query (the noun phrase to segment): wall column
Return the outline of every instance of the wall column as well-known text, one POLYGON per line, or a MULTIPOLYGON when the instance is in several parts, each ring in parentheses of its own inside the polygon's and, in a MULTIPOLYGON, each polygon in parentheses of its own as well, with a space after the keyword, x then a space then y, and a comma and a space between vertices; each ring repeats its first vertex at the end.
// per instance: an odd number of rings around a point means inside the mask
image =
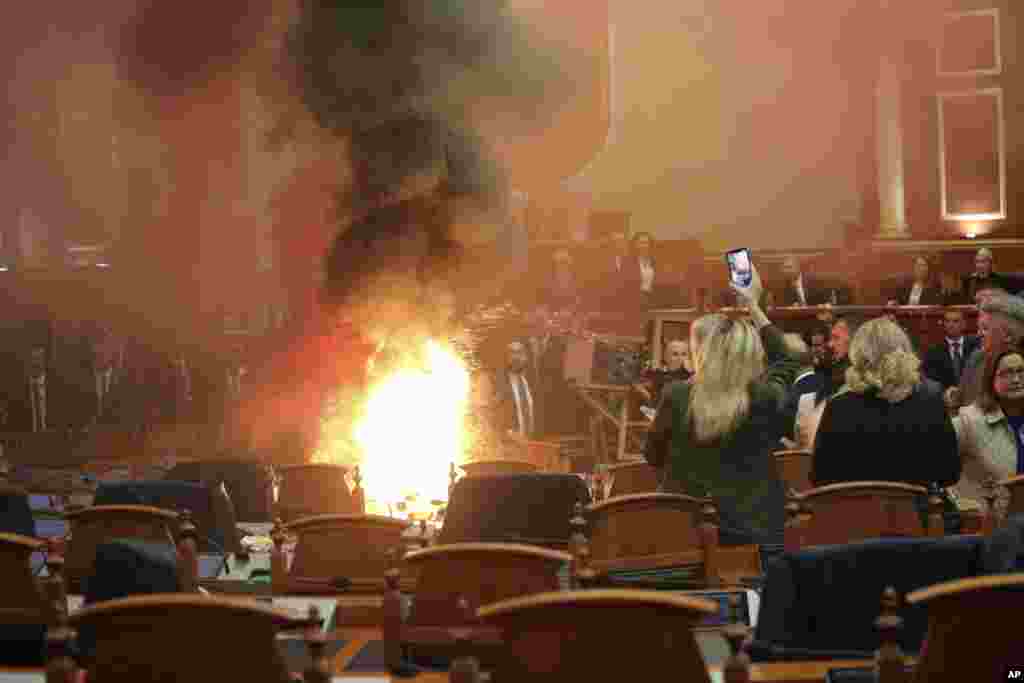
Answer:
MULTIPOLYGON (((876 146, 880 219, 877 237, 885 239, 909 238, 910 233, 906 220, 901 94, 902 63, 900 56, 901 50, 897 49, 900 36, 890 36, 887 40, 883 37, 883 48, 879 60, 878 78, 875 91, 876 146)), ((882 18, 891 13, 888 0, 882 0, 880 14, 882 18)))

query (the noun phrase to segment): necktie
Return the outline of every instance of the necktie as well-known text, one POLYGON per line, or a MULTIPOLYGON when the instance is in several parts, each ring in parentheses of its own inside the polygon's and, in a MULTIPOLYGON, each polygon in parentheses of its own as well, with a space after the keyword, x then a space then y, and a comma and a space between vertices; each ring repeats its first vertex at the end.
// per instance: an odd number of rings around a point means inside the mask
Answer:
POLYGON ((955 340, 951 342, 952 355, 954 374, 958 381, 961 375, 963 362, 961 347, 962 342, 959 340, 955 340))

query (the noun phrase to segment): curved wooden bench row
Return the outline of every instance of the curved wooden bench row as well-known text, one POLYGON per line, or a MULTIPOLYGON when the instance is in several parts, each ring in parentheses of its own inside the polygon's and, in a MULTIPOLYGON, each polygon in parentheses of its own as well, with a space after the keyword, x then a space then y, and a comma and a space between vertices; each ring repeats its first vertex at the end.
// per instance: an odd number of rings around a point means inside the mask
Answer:
POLYGON ((903 683, 908 680, 936 683, 957 683, 968 680, 1008 680, 1010 670, 1020 668, 1020 637, 1015 624, 1024 605, 1024 573, 968 578, 942 583, 912 592, 905 597, 910 605, 926 605, 928 610, 928 629, 925 643, 910 678, 906 675, 898 644, 902 622, 898 614, 900 604, 894 590, 888 588, 883 613, 877 623, 882 636, 878 665, 877 683, 903 683))
MULTIPOLYGON (((307 627, 317 620, 318 614, 296 615, 251 601, 218 597, 160 593, 108 601, 84 608, 67 618, 48 635, 50 658, 47 668, 47 681, 65 683, 78 680, 76 666, 70 656, 70 644, 76 629, 89 628, 96 645, 86 673, 88 680, 120 681, 157 680, 234 680, 238 677, 257 682, 278 683, 291 678, 275 642, 276 634, 281 630, 307 627)), ((313 662, 302 678, 307 683, 328 683, 331 671, 325 657, 324 639, 319 630, 309 629, 306 638, 313 662)))
POLYGON ((839 483, 807 490, 800 494, 792 493, 787 504, 787 519, 785 533, 786 551, 794 551, 806 546, 847 543, 871 538, 941 536, 945 533, 941 498, 930 496, 924 487, 901 483, 865 481, 839 483), (924 496, 928 498, 928 525, 923 527, 917 501, 924 496))

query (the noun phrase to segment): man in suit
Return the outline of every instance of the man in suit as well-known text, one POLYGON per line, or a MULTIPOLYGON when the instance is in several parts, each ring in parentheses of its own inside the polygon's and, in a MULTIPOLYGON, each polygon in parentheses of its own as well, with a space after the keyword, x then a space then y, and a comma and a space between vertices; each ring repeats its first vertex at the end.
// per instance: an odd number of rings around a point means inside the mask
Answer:
POLYGON ((813 276, 803 272, 801 263, 795 255, 789 255, 783 260, 781 270, 786 279, 786 285, 776 300, 776 305, 787 306, 814 306, 826 304, 833 304, 848 305, 852 298, 847 287, 835 284, 831 285, 813 276))
POLYGON ((1017 294, 1021 289, 1020 284, 1014 277, 994 272, 993 267, 993 254, 989 248, 981 248, 976 252, 974 272, 963 278, 963 292, 969 301, 973 301, 977 292, 983 289, 1001 289, 1011 294, 1017 294))
POLYGON ((31 345, 26 361, 8 375, 14 380, 6 387, 7 429, 18 432, 43 432, 66 429, 72 426, 69 411, 69 386, 59 374, 50 371, 47 346, 41 343, 31 345))
POLYGON ((946 333, 944 340, 928 349, 923 358, 922 370, 925 375, 939 383, 945 391, 948 387, 959 385, 965 362, 980 344, 978 337, 964 335, 965 323, 962 311, 948 308, 944 313, 943 325, 946 333))
POLYGON ((498 403, 499 426, 507 436, 522 440, 531 438, 535 435, 536 413, 534 399, 534 387, 531 387, 528 377, 530 368, 530 356, 527 346, 522 341, 516 340, 507 344, 505 367, 497 373, 495 387, 498 403))
POLYGON ((631 312, 639 310, 641 303, 642 273, 637 259, 632 257, 627 230, 623 228, 615 228, 608 236, 605 249, 602 250, 595 273, 598 279, 589 290, 588 294, 597 295, 598 299, 594 302, 597 310, 609 310, 631 312))
POLYGON ((783 411, 789 431, 786 437, 791 440, 786 446, 795 446, 795 435, 798 411, 800 405, 801 397, 808 395, 814 396, 824 387, 825 377, 822 373, 816 372, 814 354, 803 338, 797 334, 786 334, 784 338, 789 356, 800 359, 801 368, 794 381, 787 391, 783 406, 783 411))
POLYGON ((89 418, 88 423, 94 425, 136 427, 140 425, 143 407, 134 374, 125 362, 124 345, 111 334, 104 334, 94 343, 91 367, 85 387, 89 418))

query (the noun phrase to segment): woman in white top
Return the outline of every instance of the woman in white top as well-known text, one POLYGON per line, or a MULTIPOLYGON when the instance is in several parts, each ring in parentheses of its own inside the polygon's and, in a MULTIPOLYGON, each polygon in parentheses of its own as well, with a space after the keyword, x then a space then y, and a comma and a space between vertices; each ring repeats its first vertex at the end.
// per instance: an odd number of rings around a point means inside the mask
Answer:
POLYGON ((962 409, 953 422, 957 433, 963 469, 962 478, 954 490, 961 501, 961 508, 975 507, 983 497, 983 485, 988 476, 998 480, 1020 473, 1024 452, 1024 356, 1018 350, 1004 350, 990 356, 985 366, 982 384, 977 399, 962 409))

